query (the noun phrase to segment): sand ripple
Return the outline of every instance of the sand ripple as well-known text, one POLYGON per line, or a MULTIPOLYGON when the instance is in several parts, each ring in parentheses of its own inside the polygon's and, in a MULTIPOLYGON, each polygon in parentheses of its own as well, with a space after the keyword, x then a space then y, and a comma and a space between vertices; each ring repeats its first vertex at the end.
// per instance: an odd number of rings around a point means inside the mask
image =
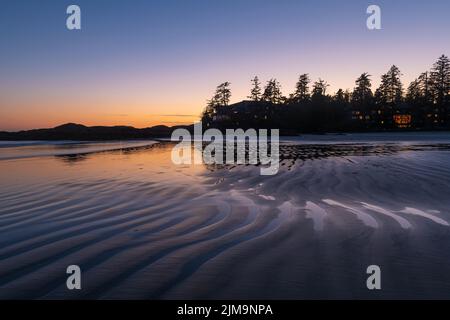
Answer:
POLYGON ((436 267, 450 262, 449 194, 450 188, 449 155, 446 149, 418 150, 398 146, 387 151, 373 146, 362 150, 358 147, 289 147, 295 154, 287 152, 279 175, 261 177, 257 166, 215 167, 174 167, 170 161, 170 144, 124 152, 104 152, 79 158, 46 157, 0 161, 0 172, 4 178, 0 192, 0 298, 262 298, 367 297, 358 278, 365 266, 375 262, 386 267, 389 277, 403 284, 389 289, 385 297, 411 297, 416 287, 427 288, 437 297, 445 297, 450 288, 450 279, 436 267), (65 289, 65 268, 71 264, 81 265, 83 273, 83 290, 78 293, 65 289), (407 285, 405 277, 417 277, 420 282, 407 285), (434 281, 437 274, 443 277, 443 282, 434 281), (404 266, 410 268, 406 276, 402 270, 404 266), (418 277, 425 270, 426 276, 418 277))

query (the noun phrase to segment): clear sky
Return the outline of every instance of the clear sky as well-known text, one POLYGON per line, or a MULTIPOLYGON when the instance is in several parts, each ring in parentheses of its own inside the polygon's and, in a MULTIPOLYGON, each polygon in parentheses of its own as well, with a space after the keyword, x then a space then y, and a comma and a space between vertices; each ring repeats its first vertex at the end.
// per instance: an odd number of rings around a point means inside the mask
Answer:
POLYGON ((380 76, 394 63, 402 69, 404 85, 424 71, 442 54, 450 55, 450 0, 421 1, 405 0, 374 1, 356 0, 225 0, 0 0, 0 130, 14 130, 53 126, 68 122, 75 122, 90 125, 129 125, 144 127, 159 124, 172 125, 190 123, 196 120, 216 85, 224 81, 232 82, 232 102, 240 101, 248 95, 251 77, 258 75, 263 82, 274 76, 282 83, 284 95, 292 92, 299 73, 309 73, 312 79, 323 78, 330 84, 330 92, 353 87, 355 78, 363 72, 369 72, 372 76, 374 87, 378 86, 380 76), (71 4, 80 5, 82 13, 82 31, 69 31, 66 27, 66 7, 71 4), (382 11, 382 30, 369 31, 366 27, 366 10, 369 4, 378 4, 382 11))

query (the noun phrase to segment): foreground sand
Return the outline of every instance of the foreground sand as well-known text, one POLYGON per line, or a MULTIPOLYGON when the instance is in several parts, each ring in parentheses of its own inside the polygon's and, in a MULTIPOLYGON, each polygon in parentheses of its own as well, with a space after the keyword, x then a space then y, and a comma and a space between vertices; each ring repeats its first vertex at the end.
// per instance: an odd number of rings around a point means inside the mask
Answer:
POLYGON ((418 143, 407 141, 363 143, 359 142, 298 144, 295 140, 284 143, 281 148, 283 163, 278 175, 270 177, 260 176, 258 166, 207 167, 203 166, 174 166, 170 160, 171 143, 160 143, 152 146, 87 154, 71 154, 0 161, 0 298, 171 298, 183 299, 206 298, 260 299, 337 298, 450 298, 450 275, 446 267, 450 264, 450 155, 447 138, 434 140, 418 143), (79 264, 83 272, 83 290, 72 293, 65 288, 65 268, 71 264, 79 264), (366 289, 366 266, 377 263, 382 269, 382 291, 373 292, 366 289))

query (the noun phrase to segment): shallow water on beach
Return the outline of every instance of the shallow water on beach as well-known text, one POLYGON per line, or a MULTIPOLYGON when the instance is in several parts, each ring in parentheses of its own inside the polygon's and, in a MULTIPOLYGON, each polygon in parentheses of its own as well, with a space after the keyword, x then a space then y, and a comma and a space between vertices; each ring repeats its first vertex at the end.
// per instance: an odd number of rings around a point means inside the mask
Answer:
POLYGON ((3 144, 0 153, 0 298, 170 298, 184 299, 205 298, 263 299, 332 298, 450 298, 450 275, 447 270, 450 260, 450 133, 413 133, 408 134, 323 135, 283 138, 280 148, 281 168, 276 176, 260 176, 259 166, 245 165, 230 166, 174 165, 171 161, 172 142, 88 143, 51 144, 47 143, 3 144), (82 291, 68 291, 65 286, 67 265, 78 264, 82 270, 82 291), (369 291, 366 287, 366 268, 374 263, 382 269, 382 291, 369 291))

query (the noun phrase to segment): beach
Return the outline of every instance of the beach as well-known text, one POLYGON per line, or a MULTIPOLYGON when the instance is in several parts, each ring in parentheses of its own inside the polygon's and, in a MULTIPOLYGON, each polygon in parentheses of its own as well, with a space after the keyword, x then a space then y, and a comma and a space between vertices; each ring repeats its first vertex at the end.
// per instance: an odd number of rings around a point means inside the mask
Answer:
POLYGON ((261 176, 258 165, 174 165, 171 160, 172 141, 141 141, 114 143, 2 143, 0 149, 0 299, 365 299, 450 298, 450 275, 447 269, 450 264, 450 133, 374 133, 338 135, 307 135, 299 137, 282 137, 280 144, 280 170, 275 176, 261 176), (66 267, 78 264, 82 271, 82 290, 66 290, 66 267), (368 290, 366 286, 368 265, 379 265, 382 273, 382 290, 368 290))

